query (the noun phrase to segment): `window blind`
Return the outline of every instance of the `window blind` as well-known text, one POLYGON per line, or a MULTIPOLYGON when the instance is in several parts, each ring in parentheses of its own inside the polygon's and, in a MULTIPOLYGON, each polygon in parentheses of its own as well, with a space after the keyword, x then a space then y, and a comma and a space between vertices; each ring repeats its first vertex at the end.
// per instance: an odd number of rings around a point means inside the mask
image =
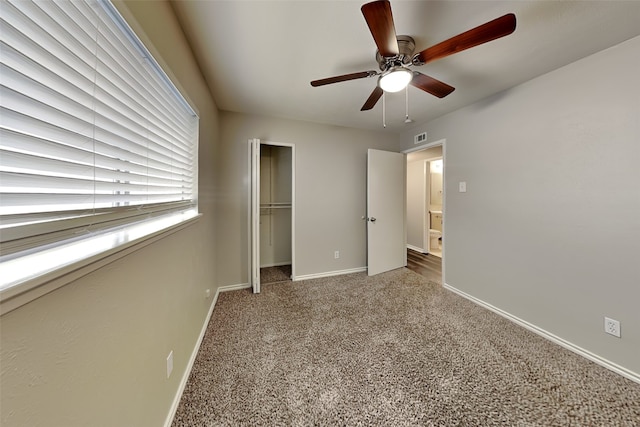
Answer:
POLYGON ((104 0, 32 2, 34 1, 0 1, 1 32, 0 57, 0 236, 4 255, 163 214, 194 208, 196 203, 198 117, 110 2, 104 0))

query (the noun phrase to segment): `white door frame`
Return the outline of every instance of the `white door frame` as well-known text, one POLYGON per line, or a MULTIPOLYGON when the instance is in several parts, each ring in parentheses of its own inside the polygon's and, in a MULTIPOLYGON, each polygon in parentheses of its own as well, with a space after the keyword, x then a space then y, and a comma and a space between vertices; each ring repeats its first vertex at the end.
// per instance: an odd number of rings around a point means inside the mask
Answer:
POLYGON ((295 144, 270 141, 262 141, 259 139, 248 139, 248 167, 250 172, 249 191, 249 207, 248 224, 249 284, 252 288, 254 293, 260 293, 260 231, 259 227, 260 221, 260 146, 264 145, 288 147, 291 148, 292 161, 291 172, 291 244, 292 280, 295 280, 295 197, 296 193, 295 188, 296 165, 295 148, 295 144))
MULTIPOLYGON (((402 153, 406 154, 414 152, 421 151, 442 145, 443 174, 443 210, 442 221, 443 237, 444 233, 446 220, 445 208, 446 210, 446 174, 447 170, 446 163, 446 139, 441 139, 430 143, 402 151, 402 153)), ((445 275, 445 265, 446 259, 445 255, 446 239, 442 238, 442 284, 446 284, 445 275)))
POLYGON ((431 160, 424 160, 423 167, 423 180, 425 187, 424 195, 423 212, 423 237, 424 247, 427 253, 431 253, 430 240, 430 230, 431 226, 429 210, 428 205, 430 204, 431 192, 431 181, 430 170, 431 160))

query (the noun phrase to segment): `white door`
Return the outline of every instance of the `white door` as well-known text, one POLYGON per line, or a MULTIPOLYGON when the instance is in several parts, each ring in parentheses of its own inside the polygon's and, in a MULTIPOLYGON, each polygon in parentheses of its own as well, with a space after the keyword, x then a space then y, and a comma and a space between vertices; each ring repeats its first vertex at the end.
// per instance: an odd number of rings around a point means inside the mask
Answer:
POLYGON ((249 140, 250 150, 250 160, 251 180, 250 203, 251 207, 250 220, 250 253, 251 262, 250 265, 250 283, 254 293, 260 293, 260 198, 260 139, 249 140))
POLYGON ((367 253, 368 275, 373 275, 406 266, 405 198, 406 194, 406 184, 405 171, 406 163, 405 154, 369 149, 368 154, 367 181, 367 253))

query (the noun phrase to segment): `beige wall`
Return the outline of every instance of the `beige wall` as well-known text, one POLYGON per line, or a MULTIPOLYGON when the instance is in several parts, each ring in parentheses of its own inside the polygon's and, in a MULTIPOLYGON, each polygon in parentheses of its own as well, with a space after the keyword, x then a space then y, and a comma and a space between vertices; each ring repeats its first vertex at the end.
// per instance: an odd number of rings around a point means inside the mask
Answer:
POLYGON ((406 190, 407 194, 406 201, 406 223, 407 243, 412 249, 427 253, 428 245, 424 240, 425 228, 429 225, 425 223, 425 212, 427 204, 427 192, 428 178, 425 172, 425 159, 412 162, 407 162, 406 177, 406 190))
POLYGON ((640 252, 640 63, 640 36, 401 134, 403 148, 413 147, 413 134, 427 129, 430 141, 446 138, 446 257, 445 276, 449 285, 514 315, 571 343, 636 373, 640 373, 640 272, 637 258, 640 252), (622 339, 604 334, 603 321, 604 315, 621 321, 622 339), (459 181, 467 181, 467 193, 458 193, 459 181))
POLYGON ((246 284, 248 280, 248 169, 248 140, 252 138, 277 142, 295 144, 296 189, 295 194, 295 267, 297 276, 347 270, 366 266, 366 223, 360 219, 366 213, 366 152, 369 147, 397 152, 397 135, 383 131, 377 132, 227 112, 221 112, 221 155, 226 161, 218 169, 219 193, 224 202, 219 204, 217 230, 218 281, 222 285, 246 284), (340 250, 340 259, 334 259, 335 250, 340 250))
POLYGON ((167 66, 200 113, 199 158, 199 203, 203 217, 195 223, 1 317, 0 403, 2 426, 159 426, 165 422, 212 301, 204 297, 207 287, 215 293, 214 176, 218 130, 218 113, 168 4, 164 2, 133 2, 127 3, 131 13, 118 3, 134 28, 161 63, 167 66), (174 353, 174 370, 170 378, 166 379, 166 357, 172 349, 174 353), (140 25, 130 19, 133 15, 140 25))

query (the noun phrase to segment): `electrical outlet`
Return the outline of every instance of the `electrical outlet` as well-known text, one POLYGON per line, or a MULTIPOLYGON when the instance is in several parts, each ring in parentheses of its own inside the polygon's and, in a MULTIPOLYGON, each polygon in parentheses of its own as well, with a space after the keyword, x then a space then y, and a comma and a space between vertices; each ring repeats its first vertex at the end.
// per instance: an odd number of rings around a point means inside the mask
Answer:
POLYGON ((208 298, 206 299, 210 298, 211 292, 211 290, 210 289, 206 289, 205 294, 205 298, 208 298))
POLYGON ((169 378, 172 372, 173 368, 173 351, 170 351, 169 355, 168 355, 166 360, 167 364, 167 378, 169 378))
POLYGON ((340 254, 339 251, 335 251, 334 254, 334 259, 338 259, 340 258, 340 254))
POLYGON ((604 317, 604 328, 606 333, 614 336, 619 338, 621 337, 620 322, 616 320, 608 318, 609 317, 604 317))

